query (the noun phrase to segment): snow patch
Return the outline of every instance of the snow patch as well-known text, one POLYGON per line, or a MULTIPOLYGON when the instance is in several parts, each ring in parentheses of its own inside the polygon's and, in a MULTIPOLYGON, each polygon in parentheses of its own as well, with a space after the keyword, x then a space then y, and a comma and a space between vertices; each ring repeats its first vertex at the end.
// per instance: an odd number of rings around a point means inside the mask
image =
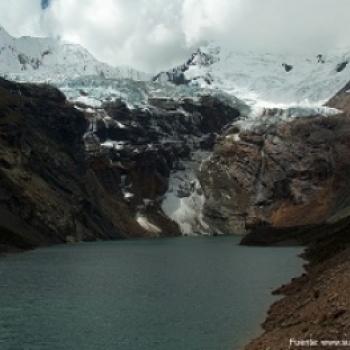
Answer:
POLYGON ((319 116, 327 117, 336 115, 340 113, 340 111, 336 109, 308 102, 298 105, 296 103, 286 104, 270 104, 260 100, 251 110, 249 114, 235 123, 242 130, 248 130, 263 125, 273 125, 282 122, 286 122, 295 118, 319 116))
MULTIPOLYGON (((83 104, 91 107, 100 108, 102 105, 101 101, 92 97, 86 96, 81 96, 76 99, 75 98, 75 102, 83 104)), ((91 112, 92 108, 87 108, 90 110, 90 114, 91 112)))
POLYGON ((125 125, 118 121, 116 121, 117 126, 121 129, 123 129, 127 128, 125 125))
POLYGON ((133 193, 125 191, 123 191, 123 195, 125 199, 132 199, 135 195, 133 193))
POLYGON ((160 234, 162 231, 159 227, 151 223, 146 216, 139 214, 138 214, 136 218, 136 220, 141 227, 142 227, 149 232, 153 233, 154 234, 160 234))
POLYGON ((210 234, 209 227, 205 222, 203 215, 203 209, 205 202, 205 198, 198 180, 196 174, 203 160, 208 157, 208 153, 197 151, 194 155, 194 160, 190 161, 184 162, 185 170, 175 172, 171 175, 170 180, 169 189, 164 198, 162 204, 162 209, 166 215, 178 224, 183 235, 210 234))
POLYGON ((121 141, 116 141, 108 140, 102 143, 101 142, 101 147, 103 147, 116 150, 118 151, 123 150, 125 146, 125 142, 121 141))

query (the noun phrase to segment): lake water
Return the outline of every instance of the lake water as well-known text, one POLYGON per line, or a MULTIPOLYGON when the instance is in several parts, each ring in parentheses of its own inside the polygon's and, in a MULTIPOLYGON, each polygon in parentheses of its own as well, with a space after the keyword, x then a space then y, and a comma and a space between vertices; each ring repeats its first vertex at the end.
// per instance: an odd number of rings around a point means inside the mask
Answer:
POLYGON ((267 309, 275 299, 270 294, 272 290, 302 272, 302 260, 296 257, 301 248, 255 248, 238 246, 238 237, 216 237, 212 238, 184 238, 92 243, 68 246, 58 246, 10 256, 0 259, 0 350, 194 350, 236 350, 260 331, 259 324, 264 320, 267 309))

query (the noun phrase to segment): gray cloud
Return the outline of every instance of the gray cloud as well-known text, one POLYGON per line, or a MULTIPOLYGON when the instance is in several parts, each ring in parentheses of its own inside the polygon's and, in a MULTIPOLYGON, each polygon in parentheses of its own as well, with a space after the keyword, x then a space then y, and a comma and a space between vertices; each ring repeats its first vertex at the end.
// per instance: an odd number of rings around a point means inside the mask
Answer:
POLYGON ((13 35, 58 35, 67 40, 77 42, 88 48, 98 58, 113 64, 124 64, 131 65, 143 70, 154 71, 168 67, 183 61, 195 47, 207 40, 222 42, 232 48, 271 51, 324 51, 339 47, 350 46, 348 14, 350 10, 349 0, 203 0, 52 0, 50 7, 43 13, 39 0, 15 0, 0 3, 0 23, 13 35))

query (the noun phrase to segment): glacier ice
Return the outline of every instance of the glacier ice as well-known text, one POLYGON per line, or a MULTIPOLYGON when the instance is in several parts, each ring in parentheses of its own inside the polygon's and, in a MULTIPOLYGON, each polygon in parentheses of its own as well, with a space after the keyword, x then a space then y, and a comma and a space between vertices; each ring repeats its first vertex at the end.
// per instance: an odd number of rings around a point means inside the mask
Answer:
POLYGON ((113 67, 105 63, 99 61, 82 46, 65 42, 54 38, 39 38, 26 36, 18 38, 13 37, 7 33, 5 29, 0 26, 0 76, 19 81, 46 82, 50 83, 83 76, 94 75, 109 78, 127 78, 137 80, 147 80, 150 75, 138 71, 129 67, 113 67))

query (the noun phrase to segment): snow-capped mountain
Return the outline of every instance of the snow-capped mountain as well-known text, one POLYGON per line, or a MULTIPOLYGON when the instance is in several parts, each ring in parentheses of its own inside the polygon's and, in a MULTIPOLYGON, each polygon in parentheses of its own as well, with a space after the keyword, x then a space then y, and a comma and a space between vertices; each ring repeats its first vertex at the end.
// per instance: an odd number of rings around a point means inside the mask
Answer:
POLYGON ((148 79, 148 75, 128 67, 113 67, 105 63, 99 61, 87 50, 80 45, 65 43, 58 39, 50 38, 36 38, 27 36, 18 38, 15 38, 8 34, 5 29, 0 26, 0 75, 22 81, 58 81, 91 75, 117 79, 120 78, 128 78, 136 80, 143 80, 148 79))
POLYGON ((209 72, 205 72, 205 68, 207 68, 215 63, 219 61, 219 50, 210 52, 206 52, 200 48, 192 54, 190 58, 183 64, 171 70, 166 72, 162 72, 156 75, 153 79, 153 81, 161 82, 165 82, 169 81, 177 85, 188 84, 197 78, 204 80, 206 84, 211 84, 212 80, 209 72), (193 69, 195 67, 199 67, 204 68, 199 77, 193 77, 193 79, 187 76, 187 72, 193 69))
POLYGON ((346 84, 350 79, 350 52, 336 52, 315 55, 258 53, 254 52, 233 51, 210 44, 197 50, 186 63, 169 71, 161 73, 154 77, 155 81, 168 81, 178 84, 187 84, 222 90, 244 100, 252 105, 258 105, 266 107, 273 106, 281 107, 293 105, 313 106, 322 104, 346 84))

